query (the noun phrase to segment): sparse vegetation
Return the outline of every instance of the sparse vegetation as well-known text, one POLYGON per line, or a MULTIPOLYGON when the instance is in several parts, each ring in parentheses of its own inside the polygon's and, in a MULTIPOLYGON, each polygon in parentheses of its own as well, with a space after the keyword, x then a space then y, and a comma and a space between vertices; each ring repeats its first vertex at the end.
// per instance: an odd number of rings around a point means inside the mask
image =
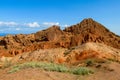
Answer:
POLYGON ((9 73, 13 73, 19 71, 21 69, 20 66, 16 66, 18 65, 14 66, 13 66, 11 70, 10 69, 9 73))
POLYGON ((43 69, 48 71, 52 71, 63 72, 70 73, 78 75, 87 75, 91 73, 93 73, 93 71, 89 69, 84 67, 72 68, 66 67, 68 66, 53 63, 38 62, 28 62, 26 63, 20 64, 13 66, 9 72, 10 73, 16 72, 22 69, 33 68, 38 68, 43 69))
POLYGON ((105 63, 107 63, 107 60, 102 59, 98 59, 93 58, 85 60, 85 61, 86 66, 93 66, 97 64, 98 65, 105 63))
POLYGON ((115 59, 110 58, 107 60, 114 62, 120 63, 120 61, 119 61, 115 59))
POLYGON ((93 59, 90 59, 86 60, 85 64, 86 62, 86 66, 92 66, 94 64, 94 60, 93 59))
POLYGON ((80 68, 76 68, 72 70, 72 73, 78 75, 86 75, 94 73, 93 71, 85 67, 78 67, 80 68))
POLYGON ((31 68, 40 68, 48 71, 52 71, 63 72, 67 72, 68 70, 68 68, 66 66, 62 65, 60 65, 52 63, 38 62, 28 62, 26 63, 20 64, 13 66, 11 70, 9 71, 10 73, 18 71, 22 69, 31 68))

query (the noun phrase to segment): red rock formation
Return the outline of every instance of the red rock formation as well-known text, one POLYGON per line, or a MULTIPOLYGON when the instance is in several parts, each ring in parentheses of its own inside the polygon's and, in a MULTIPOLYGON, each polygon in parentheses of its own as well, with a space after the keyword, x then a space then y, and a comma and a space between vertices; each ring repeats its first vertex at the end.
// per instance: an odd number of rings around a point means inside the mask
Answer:
POLYGON ((4 55, 7 56, 13 56, 21 53, 26 52, 32 51, 40 49, 57 48, 59 47, 68 48, 75 46, 76 46, 80 45, 84 43, 91 42, 102 43, 112 47, 120 49, 120 37, 111 32, 102 25, 99 23, 89 18, 90 19, 84 19, 82 22, 75 25, 69 27, 64 30, 60 30, 60 27, 58 26, 54 26, 49 28, 45 30, 39 31, 33 34, 23 35, 24 34, 13 35, 9 35, 0 38, 0 56, 4 55))
POLYGON ((85 19, 80 23, 76 25, 74 25, 65 29, 64 31, 67 32, 74 34, 73 35, 71 38, 71 46, 74 46, 88 42, 92 42, 103 43, 110 46, 117 48, 119 48, 120 50, 120 36, 118 36, 111 32, 109 30, 99 23, 95 21, 90 18, 91 19, 85 19))
POLYGON ((37 32, 36 34, 35 32, 35 39, 38 41, 58 41, 59 38, 63 35, 63 31, 59 29, 61 28, 58 26, 54 26, 52 27, 51 27, 45 30, 37 32))

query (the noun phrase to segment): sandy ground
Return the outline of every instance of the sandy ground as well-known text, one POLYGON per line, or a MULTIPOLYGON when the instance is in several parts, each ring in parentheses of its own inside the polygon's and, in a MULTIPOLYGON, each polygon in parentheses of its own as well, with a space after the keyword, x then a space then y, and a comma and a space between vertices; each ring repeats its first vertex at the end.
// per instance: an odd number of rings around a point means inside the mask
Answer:
POLYGON ((46 71, 38 69, 31 69, 31 68, 18 71, 19 72, 11 73, 7 73, 9 69, 10 68, 4 69, 0 69, 0 80, 120 80, 120 64, 115 62, 113 62, 109 64, 104 64, 103 63, 102 68, 98 68, 96 69, 92 68, 95 70, 95 73, 93 74, 83 76, 81 75, 75 75, 67 73, 53 72, 46 71))
POLYGON ((0 80, 76 80, 77 76, 76 78, 76 75, 63 73, 55 72, 44 71, 39 69, 24 69, 26 70, 22 70, 15 73, 8 73, 10 74, 6 73, 7 69, 6 71, 2 71, 2 73, 0 70, 0 80))
POLYGON ((84 76, 79 76, 78 80, 120 80, 120 64, 116 63, 112 63, 108 65, 103 65, 104 67, 104 69, 98 69, 96 72, 96 73, 90 75, 84 76), (108 69, 109 69, 109 70, 108 71, 108 69), (110 71, 110 69, 111 69, 111 70, 110 71), (114 71, 111 71, 112 70, 114 71))
MULTIPOLYGON (((8 72, 10 68, 2 69, 0 69, 0 80, 120 80, 120 63, 115 62, 111 61, 109 62, 111 63, 96 63, 100 65, 100 67, 96 67, 96 65, 92 66, 88 66, 94 70, 94 74, 86 75, 84 76, 80 75, 76 75, 68 73, 53 72, 41 70, 42 69, 32 69, 30 68, 21 70, 17 72, 13 73, 8 73, 8 72)), ((17 56, 12 60, 16 62, 18 62, 19 61, 21 57, 25 60, 28 61, 32 59, 34 60, 34 59, 39 61, 43 60, 52 61, 57 61, 56 58, 60 58, 64 56, 63 54, 66 50, 67 49, 62 49, 58 48, 58 49, 45 50, 41 50, 35 51, 32 53, 21 54, 17 56)), ((111 47, 102 45, 103 44, 88 43, 84 45, 82 45, 79 47, 75 48, 75 50, 69 51, 74 54, 76 54, 73 52, 78 52, 78 53, 82 50, 90 50, 92 49, 101 53, 100 55, 109 54, 111 54, 113 56, 120 56, 120 50, 115 49, 111 47)), ((7 59, 2 58, 1 61, 3 60, 3 61, 7 59)), ((108 58, 108 55, 105 55, 105 57, 107 56, 108 58)))

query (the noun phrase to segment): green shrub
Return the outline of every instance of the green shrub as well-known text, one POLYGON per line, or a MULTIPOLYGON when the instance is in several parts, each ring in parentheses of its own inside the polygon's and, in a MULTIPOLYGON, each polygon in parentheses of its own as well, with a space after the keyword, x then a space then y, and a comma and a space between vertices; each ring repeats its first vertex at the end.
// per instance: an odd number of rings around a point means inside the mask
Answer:
POLYGON ((15 66, 13 66, 11 70, 8 72, 13 72, 21 70, 19 69, 33 68, 40 68, 48 71, 52 71, 63 72, 67 72, 68 70, 68 68, 67 67, 63 65, 59 65, 54 63, 50 63, 36 62, 26 62, 28 63, 19 64, 15 66))
POLYGON ((95 61, 93 59, 90 59, 86 60, 85 64, 86 62, 86 66, 92 66, 93 65, 95 61))
POLYGON ((13 73, 19 71, 20 69, 20 67, 18 66, 13 66, 13 67, 9 72, 9 73, 13 73))
POLYGON ((95 72, 93 72, 93 71, 85 67, 78 67, 80 68, 73 69, 72 72, 73 74, 80 75, 87 75, 95 72))
POLYGON ((87 74, 92 73, 92 71, 86 68, 81 67, 77 68, 70 68, 64 65, 57 64, 53 63, 49 63, 39 62, 28 62, 26 63, 20 64, 13 66, 9 72, 10 73, 12 73, 18 71, 22 69, 33 68, 38 68, 43 69, 47 71, 51 71, 64 72, 69 72, 70 73, 80 75, 78 74, 83 75, 87 74))

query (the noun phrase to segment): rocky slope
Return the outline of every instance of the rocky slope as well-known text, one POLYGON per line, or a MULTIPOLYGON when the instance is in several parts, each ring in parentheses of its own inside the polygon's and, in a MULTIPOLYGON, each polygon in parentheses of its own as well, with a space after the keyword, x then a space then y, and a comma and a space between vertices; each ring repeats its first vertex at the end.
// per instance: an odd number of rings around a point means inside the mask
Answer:
POLYGON ((23 35, 24 34, 13 35, 9 35, 0 38, 0 56, 14 56, 21 53, 33 51, 41 49, 45 49, 58 48, 62 47, 63 48, 70 48, 76 46, 78 46, 85 43, 90 42, 101 43, 115 48, 120 49, 120 36, 116 35, 108 30, 104 26, 90 18, 89 19, 85 19, 81 22, 75 25, 70 26, 63 30, 61 30, 59 26, 53 26, 45 30, 39 31, 33 34, 23 35))
POLYGON ((24 53, 25 54, 20 54, 14 57, 12 60, 13 63, 21 62, 32 61, 42 61, 49 62, 60 63, 75 64, 79 64, 79 62, 83 61, 81 60, 91 59, 89 58, 94 58, 104 60, 111 60, 118 61, 119 63, 120 59, 120 50, 109 46, 103 45, 105 44, 98 43, 88 42, 90 43, 85 43, 81 45, 67 49, 68 48, 62 48, 46 49, 36 50, 36 51, 24 53))
POLYGON ((99 23, 90 18, 91 19, 84 19, 82 22, 67 28, 63 31, 68 32, 74 35, 71 37, 71 46, 82 44, 88 42, 105 43, 104 44, 120 49, 120 36, 116 35, 113 33, 109 31, 109 30, 99 23))
MULTIPOLYGON (((4 37, 0 37, 0 57, 3 57, 1 58, 0 59, 0 80, 42 80, 43 78, 47 80, 63 80, 61 79, 70 80, 106 80, 106 78, 109 80, 119 80, 120 64, 120 36, 117 35, 113 33, 106 28, 104 26, 90 18, 89 19, 85 19, 81 22, 75 25, 68 27, 63 30, 61 30, 59 26, 53 26, 45 30, 39 31, 33 34, 29 34, 25 35, 24 34, 12 35, 8 35, 4 37), (80 67, 84 67, 91 68, 94 72, 94 74, 82 76, 80 75, 75 75, 67 73, 62 73, 47 71, 42 70, 34 67, 33 69, 28 67, 16 72, 12 73, 8 73, 9 71, 12 67, 12 65, 15 65, 16 63, 21 64, 25 62, 29 62, 30 61, 38 61, 63 64, 69 67, 76 67, 74 68, 80 67)), ((19 68, 15 68, 16 71, 19 68)))

